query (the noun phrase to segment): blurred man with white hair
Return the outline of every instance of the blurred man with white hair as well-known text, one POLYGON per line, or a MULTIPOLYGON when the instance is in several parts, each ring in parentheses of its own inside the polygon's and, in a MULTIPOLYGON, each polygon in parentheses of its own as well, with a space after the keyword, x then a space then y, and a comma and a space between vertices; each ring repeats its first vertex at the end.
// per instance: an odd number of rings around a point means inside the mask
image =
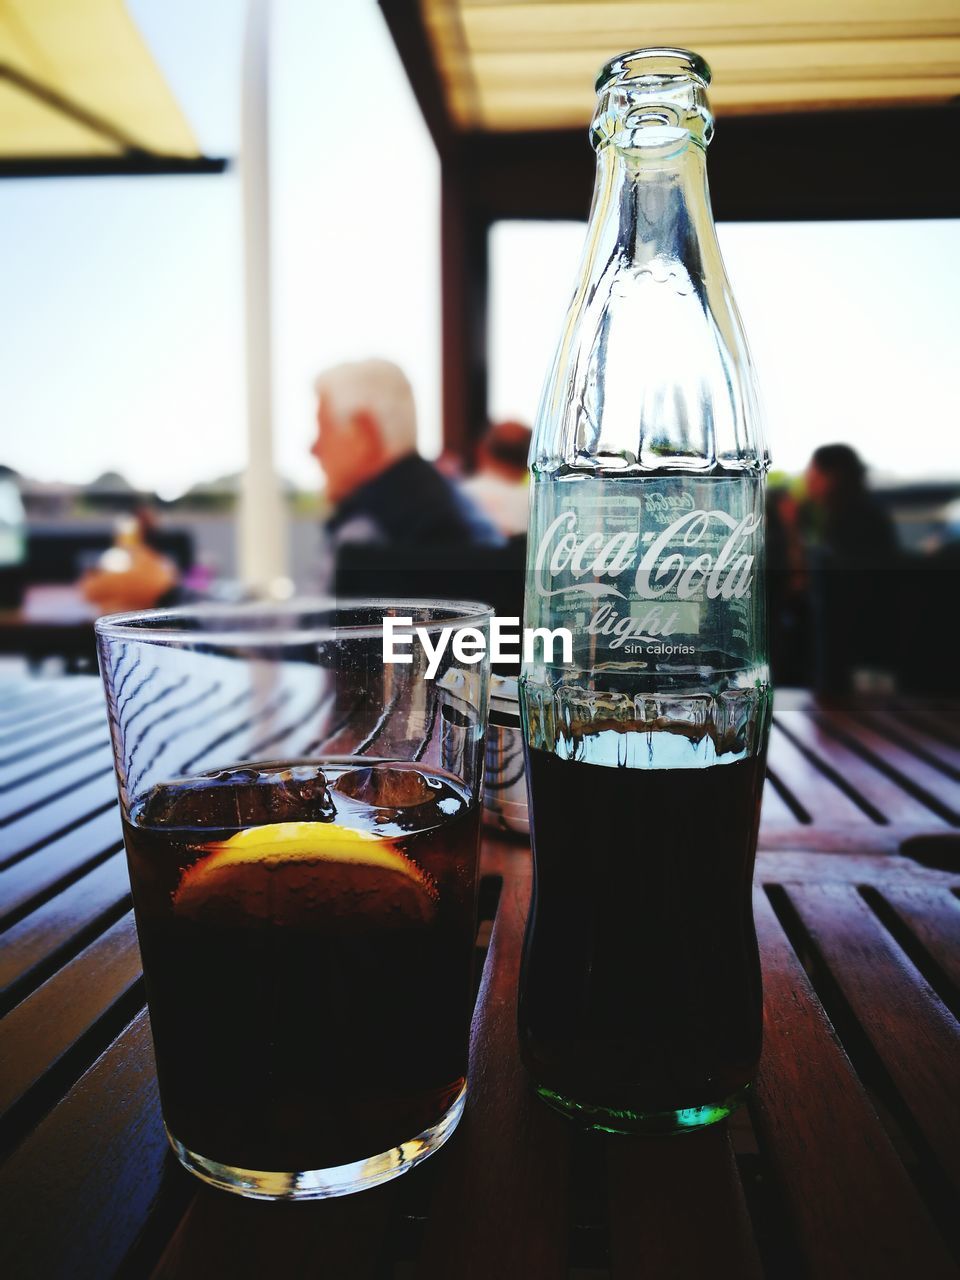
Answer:
POLYGON ((345 543, 378 542, 399 546, 479 546, 500 544, 503 538, 467 497, 416 452, 416 409, 410 383, 398 366, 380 358, 338 365, 321 374, 316 380, 318 433, 312 451, 325 473, 327 495, 336 508, 327 525, 335 546, 345 543))

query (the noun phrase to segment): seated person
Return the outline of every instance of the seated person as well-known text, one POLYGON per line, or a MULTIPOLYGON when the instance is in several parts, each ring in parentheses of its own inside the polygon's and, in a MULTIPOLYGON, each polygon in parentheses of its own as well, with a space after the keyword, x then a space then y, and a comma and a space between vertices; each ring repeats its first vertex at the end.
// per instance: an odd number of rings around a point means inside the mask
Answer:
POLYGON ((495 546, 503 543, 502 535, 465 495, 417 452, 415 406, 410 382, 396 365, 380 359, 339 365, 321 374, 316 383, 318 433, 312 449, 326 476, 326 491, 335 509, 326 524, 334 549, 345 543, 384 543, 408 547, 495 546))
POLYGON ((904 642, 894 641, 895 631, 906 611, 895 599, 899 550, 894 523, 866 485, 867 467, 850 446, 840 443, 822 446, 815 451, 805 473, 807 545, 815 642, 815 686, 823 693, 847 693, 858 669, 889 670, 904 642))
POLYGON ((506 537, 513 537, 527 532, 530 495, 527 462, 531 438, 530 428, 519 422, 507 420, 492 424, 478 446, 476 470, 460 487, 506 537))

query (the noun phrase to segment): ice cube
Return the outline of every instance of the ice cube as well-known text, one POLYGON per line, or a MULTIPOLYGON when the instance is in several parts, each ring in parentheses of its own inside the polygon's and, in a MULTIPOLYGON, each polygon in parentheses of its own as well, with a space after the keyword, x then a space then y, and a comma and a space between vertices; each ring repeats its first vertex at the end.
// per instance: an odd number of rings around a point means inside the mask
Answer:
POLYGON ((379 808, 391 808, 415 806, 436 798, 440 783, 439 779, 429 779, 417 768, 397 765, 377 764, 369 766, 351 769, 340 776, 335 783, 336 790, 351 798, 379 808))
POLYGON ((330 782, 335 793, 367 807, 371 818, 381 829, 385 826, 404 831, 423 830, 446 822, 465 807, 465 798, 452 784, 442 777, 425 773, 414 765, 396 764, 375 764, 349 770, 330 782))
POLYGON ((322 771, 314 765, 241 766, 187 779, 179 779, 156 785, 149 794, 138 816, 142 826, 196 829, 230 829, 292 821, 334 821, 336 810, 322 771))

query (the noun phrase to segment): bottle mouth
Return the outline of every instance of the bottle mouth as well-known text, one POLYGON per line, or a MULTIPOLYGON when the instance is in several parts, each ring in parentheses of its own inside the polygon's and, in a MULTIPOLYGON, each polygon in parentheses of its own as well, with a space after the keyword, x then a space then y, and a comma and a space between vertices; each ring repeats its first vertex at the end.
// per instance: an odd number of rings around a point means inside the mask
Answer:
POLYGON ((613 83, 641 85, 653 89, 660 85, 667 86, 678 80, 696 80, 705 91, 710 86, 712 77, 711 70, 705 59, 693 51, 669 47, 648 47, 621 53, 606 63, 597 76, 595 89, 598 94, 613 83))
POLYGON ((655 150, 664 153, 692 142, 701 147, 707 146, 713 134, 713 119, 707 96, 712 74, 705 60, 696 53, 678 48, 652 47, 622 53, 605 64, 596 80, 598 104, 591 128, 591 141, 596 149, 612 144, 622 151, 655 150))

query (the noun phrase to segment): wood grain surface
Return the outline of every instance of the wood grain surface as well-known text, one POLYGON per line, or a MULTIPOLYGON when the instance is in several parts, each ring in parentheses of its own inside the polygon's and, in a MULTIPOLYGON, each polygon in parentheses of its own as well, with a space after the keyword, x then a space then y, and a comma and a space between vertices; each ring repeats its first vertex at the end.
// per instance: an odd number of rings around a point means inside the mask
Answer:
MULTIPOLYGON (((162 1126, 100 686, 88 677, 0 684, 0 1275, 36 1280, 192 1280, 211 1275, 344 1278, 348 1280, 682 1280, 713 1276, 801 1280, 954 1276, 960 1247, 960 1113, 955 1102, 960 1059, 960 727, 955 706, 933 699, 895 698, 824 705, 803 694, 777 695, 756 876, 755 909, 765 985, 765 1041, 760 1073, 750 1101, 729 1123, 677 1140, 582 1136, 537 1101, 519 1061, 516 1033, 516 990, 532 870, 527 843, 491 833, 485 837, 477 961, 482 964, 471 1038, 471 1084, 463 1123, 445 1149, 407 1177, 361 1196, 309 1205, 261 1204, 215 1192, 183 1171, 168 1149, 162 1126)), ((337 729, 307 682, 280 691, 269 735, 255 729, 244 691, 219 678, 192 695, 155 678, 143 720, 143 758, 202 758, 290 733, 300 742, 337 729)))

